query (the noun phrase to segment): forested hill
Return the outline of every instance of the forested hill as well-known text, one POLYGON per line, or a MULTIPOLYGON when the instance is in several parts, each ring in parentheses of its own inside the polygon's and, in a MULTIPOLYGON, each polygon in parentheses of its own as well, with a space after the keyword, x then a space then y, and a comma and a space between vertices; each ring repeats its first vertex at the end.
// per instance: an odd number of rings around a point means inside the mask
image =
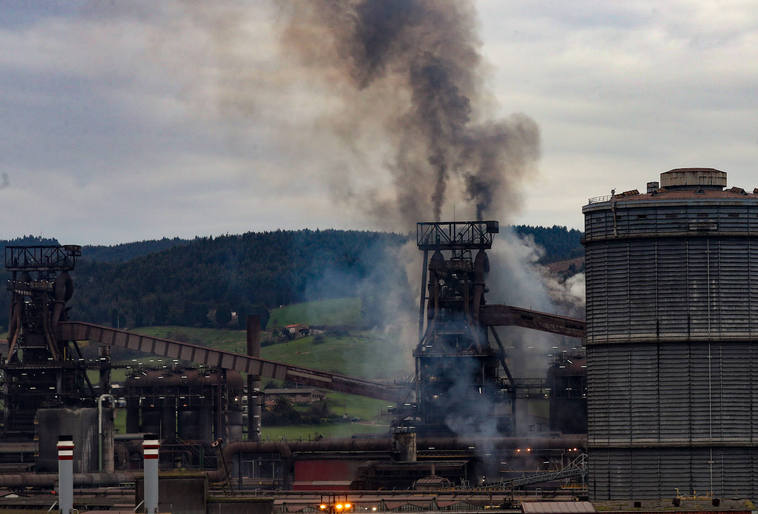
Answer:
POLYGON ((549 227, 522 225, 513 226, 514 231, 522 236, 532 236, 535 242, 545 250, 545 252, 541 260, 543 264, 570 259, 581 256, 585 253, 580 241, 582 235, 581 231, 574 229, 567 229, 567 227, 554 225, 549 227))
MULTIPOLYGON (((381 318, 381 298, 385 290, 406 281, 404 268, 387 255, 407 241, 406 236, 388 233, 334 230, 302 230, 251 233, 185 240, 176 238, 108 246, 85 246, 74 274, 76 292, 73 299, 71 316, 75 319, 125 326, 174 324, 181 325, 226 325, 234 311, 243 319, 246 314, 259 313, 265 317, 270 308, 308 300, 352 296, 361 296, 365 321, 371 322, 371 315, 381 318)), ((541 227, 517 226, 513 228, 520 235, 531 235, 537 243, 545 248, 544 263, 558 261, 581 255, 580 232, 562 227, 541 227)), ((57 240, 29 237, 0 242, 0 246, 21 245, 57 244, 57 240)), ((7 327, 9 296, 4 291, 0 293, 0 327, 7 327)), ((7 279, 9 275, 3 271, 0 278, 7 279)))
POLYGON ((125 262, 135 258, 154 253, 178 246, 184 246, 190 243, 191 240, 176 238, 163 238, 159 240, 151 240, 118 244, 110 246, 100 245, 87 245, 82 248, 82 258, 94 261, 103 262, 125 262))
MULTIPOLYGON (((158 240, 150 240, 110 245, 86 245, 82 247, 82 259, 101 262, 125 262, 132 259, 178 246, 183 246, 189 244, 191 240, 176 238, 165 238, 158 240)), ((0 240, 0 246, 3 250, 6 245, 24 246, 70 244, 79 243, 66 241, 60 242, 56 239, 46 238, 30 235, 10 240, 0 240)))
POLYGON ((374 285, 389 284, 404 278, 404 270, 398 266, 377 270, 377 264, 392 262, 384 255, 405 242, 405 236, 385 233, 330 230, 320 231, 302 230, 253 233, 194 239, 190 243, 121 263, 107 263, 83 260, 77 266, 75 277, 77 289, 73 302, 72 316, 90 321, 137 325, 154 325, 173 324, 188 325, 227 324, 231 312, 237 312, 243 320, 245 314, 256 313, 264 314, 272 307, 315 299, 377 294, 377 287, 361 291, 355 288, 369 279, 374 285))

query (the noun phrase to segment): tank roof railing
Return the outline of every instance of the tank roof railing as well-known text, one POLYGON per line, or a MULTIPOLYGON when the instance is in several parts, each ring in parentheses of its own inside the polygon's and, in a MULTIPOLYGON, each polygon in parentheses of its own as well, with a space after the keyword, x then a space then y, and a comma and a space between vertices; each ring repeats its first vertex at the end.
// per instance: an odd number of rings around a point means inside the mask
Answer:
POLYGON ((602 196, 598 196, 589 198, 588 201, 589 204, 602 203, 610 201, 612 199, 613 195, 604 195, 602 196))

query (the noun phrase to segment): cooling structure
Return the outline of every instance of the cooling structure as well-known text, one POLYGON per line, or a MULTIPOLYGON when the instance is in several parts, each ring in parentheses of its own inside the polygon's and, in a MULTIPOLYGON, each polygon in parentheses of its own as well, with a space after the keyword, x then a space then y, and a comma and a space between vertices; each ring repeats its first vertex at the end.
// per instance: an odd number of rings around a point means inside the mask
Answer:
POLYGON ((585 223, 587 326, 589 487, 593 499, 668 498, 681 494, 750 498, 758 497, 758 238, 758 189, 750 193, 735 187, 726 190, 726 172, 707 168, 686 168, 661 173, 660 182, 650 182, 645 193, 633 191, 592 199, 583 208, 585 223))

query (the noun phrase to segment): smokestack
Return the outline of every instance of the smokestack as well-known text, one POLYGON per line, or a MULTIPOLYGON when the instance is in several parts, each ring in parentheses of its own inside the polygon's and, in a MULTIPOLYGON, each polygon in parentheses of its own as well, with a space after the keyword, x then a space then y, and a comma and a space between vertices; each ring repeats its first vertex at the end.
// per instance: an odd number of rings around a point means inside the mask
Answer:
POLYGON ((145 513, 150 514, 157 514, 159 501, 159 452, 160 444, 158 436, 154 434, 145 434, 143 442, 144 462, 144 499, 145 513))
POLYGON ((72 436, 68 435, 60 435, 57 442, 59 467, 59 482, 58 486, 59 494, 59 512, 66 514, 70 514, 73 510, 73 454, 74 444, 72 436))
MULTIPOLYGON (((261 431, 261 418, 262 410, 260 390, 260 376, 248 374, 247 379, 248 401, 248 440, 257 442, 260 441, 261 431)), ((249 315, 247 318, 247 355, 255 357, 260 357, 260 332, 261 324, 259 315, 249 315)))

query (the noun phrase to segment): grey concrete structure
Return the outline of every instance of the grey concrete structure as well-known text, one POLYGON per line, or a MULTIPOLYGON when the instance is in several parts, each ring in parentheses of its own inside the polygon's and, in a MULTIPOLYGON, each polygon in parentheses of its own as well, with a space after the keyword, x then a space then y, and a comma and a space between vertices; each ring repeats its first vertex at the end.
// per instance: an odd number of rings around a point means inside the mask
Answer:
POLYGON ((104 456, 104 462, 112 461, 113 448, 112 444, 108 444, 108 438, 112 439, 113 425, 113 408, 105 407, 99 413, 97 408, 64 408, 38 409, 36 418, 38 422, 36 426, 39 443, 39 454, 36 470, 44 472, 54 472, 56 468, 56 445, 60 434, 70 434, 77 447, 77 457, 73 465, 75 473, 87 473, 99 471, 99 425, 102 420, 103 441, 107 444, 103 449, 103 455, 110 451, 110 458, 104 456))
POLYGON ((725 189, 726 173, 710 169, 681 169, 661 174, 660 186, 651 183, 646 193, 634 191, 593 199, 583 209, 585 221, 587 316, 589 485, 593 499, 666 498, 677 494, 711 494, 716 497, 758 498, 758 377, 758 268, 758 194, 737 188, 725 189))

